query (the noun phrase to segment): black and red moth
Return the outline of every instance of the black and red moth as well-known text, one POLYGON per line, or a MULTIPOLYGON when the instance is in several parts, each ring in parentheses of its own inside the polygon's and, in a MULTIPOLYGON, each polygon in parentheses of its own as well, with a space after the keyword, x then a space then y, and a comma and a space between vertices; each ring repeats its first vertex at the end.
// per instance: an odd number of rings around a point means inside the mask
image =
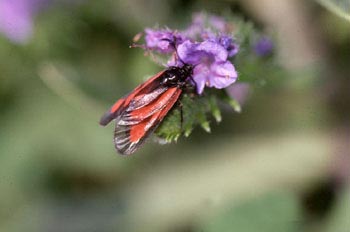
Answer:
POLYGON ((179 99, 189 79, 192 79, 193 69, 193 65, 186 64, 181 67, 172 66, 160 72, 135 88, 132 92, 119 100, 107 111, 101 119, 100 124, 105 126, 115 118, 116 122, 114 137, 115 148, 122 154, 128 155, 134 153, 144 142, 151 133, 157 128, 168 113, 179 99))

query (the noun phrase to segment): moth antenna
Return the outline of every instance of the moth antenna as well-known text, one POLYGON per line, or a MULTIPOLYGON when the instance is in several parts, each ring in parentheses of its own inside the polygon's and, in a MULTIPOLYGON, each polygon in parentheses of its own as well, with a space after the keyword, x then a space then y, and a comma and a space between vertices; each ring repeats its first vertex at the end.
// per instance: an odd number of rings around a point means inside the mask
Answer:
MULTIPOLYGON (((183 61, 179 55, 178 52, 176 40, 177 40, 175 36, 173 37, 173 41, 172 41, 168 39, 164 39, 162 40, 168 41, 170 45, 172 45, 175 51, 176 59, 181 60, 179 61, 183 64, 185 64, 187 63, 183 61)), ((193 68, 200 64, 199 62, 198 64, 191 65, 193 66, 193 68)))
POLYGON ((177 39, 174 35, 173 38, 173 40, 167 39, 166 38, 161 40, 168 41, 170 45, 174 48, 175 52, 175 57, 176 61, 179 60, 183 65, 186 64, 181 58, 178 53, 177 46, 177 39))
POLYGON ((137 44, 133 43, 134 44, 129 45, 129 48, 139 48, 146 49, 146 47, 145 46, 141 44, 137 44))
POLYGON ((175 36, 174 37, 173 41, 173 46, 175 50, 175 52, 177 59, 179 59, 182 64, 186 64, 185 63, 181 58, 178 53, 177 45, 176 40, 177 40, 175 36))
POLYGON ((144 54, 145 56, 149 56, 152 60, 154 62, 160 65, 161 66, 165 66, 165 64, 159 59, 154 56, 154 55, 145 45, 141 44, 134 44, 136 43, 129 45, 129 48, 140 48, 144 50, 144 54))

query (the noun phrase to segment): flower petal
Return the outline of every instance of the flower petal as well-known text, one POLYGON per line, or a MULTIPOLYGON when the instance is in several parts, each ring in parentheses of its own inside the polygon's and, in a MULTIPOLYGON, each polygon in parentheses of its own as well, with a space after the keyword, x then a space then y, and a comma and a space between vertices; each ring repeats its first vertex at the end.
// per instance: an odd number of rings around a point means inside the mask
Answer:
POLYGON ((220 44, 214 41, 210 40, 206 40, 198 45, 197 50, 200 51, 204 52, 214 57, 215 61, 219 62, 222 61, 226 61, 228 56, 227 50, 220 44))
POLYGON ((209 18, 209 22, 213 28, 217 29, 218 31, 223 32, 226 30, 227 26, 227 24, 223 17, 215 16, 214 15, 209 18))
POLYGON ((237 54, 239 50, 239 48, 238 44, 235 43, 232 37, 233 36, 223 35, 219 38, 219 43, 227 50, 229 58, 237 54))
POLYGON ((183 38, 180 34, 169 29, 165 29, 157 30, 148 28, 146 29, 145 30, 145 37, 146 47, 150 49, 157 50, 158 52, 165 53, 169 53, 174 51, 174 47, 172 43, 177 43, 182 42, 183 38))
POLYGON ((233 65, 230 61, 225 61, 227 62, 219 63, 213 63, 210 68, 211 74, 209 81, 208 86, 217 88, 219 89, 228 87, 230 85, 236 81, 237 77, 237 73, 233 65))
POLYGON ((188 40, 187 40, 177 46, 177 52, 181 60, 189 64, 198 64, 200 61, 202 55, 198 50, 199 43, 194 43, 188 40))
POLYGON ((195 82, 197 89, 197 93, 200 94, 203 92, 205 85, 208 80, 210 75, 210 71, 208 67, 209 66, 207 66, 203 64, 199 64, 194 68, 193 75, 193 79, 195 82))
POLYGON ((181 43, 178 47, 177 51, 181 59, 182 60, 186 63, 196 65, 200 63, 210 63, 214 61, 218 62, 222 62, 227 60, 228 54, 227 50, 220 44, 217 42, 210 40, 206 40, 202 42, 198 43, 194 43, 188 40, 184 41, 186 42, 181 43))

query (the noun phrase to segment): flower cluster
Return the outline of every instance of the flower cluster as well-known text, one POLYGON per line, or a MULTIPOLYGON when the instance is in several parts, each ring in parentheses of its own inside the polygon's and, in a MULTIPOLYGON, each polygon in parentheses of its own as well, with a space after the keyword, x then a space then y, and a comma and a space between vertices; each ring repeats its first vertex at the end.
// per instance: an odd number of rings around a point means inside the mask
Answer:
POLYGON ((209 16, 203 13, 198 13, 193 16, 193 20, 190 26, 186 29, 182 31, 172 30, 168 28, 164 29, 145 29, 145 43, 142 47, 148 51, 161 54, 169 55, 168 66, 177 66, 181 67, 184 63, 194 65, 193 80, 197 88, 197 92, 201 94, 206 86, 221 89, 227 87, 236 81, 237 77, 237 73, 233 64, 229 59, 235 56, 238 52, 239 48, 232 34, 232 26, 221 17, 213 16, 209 16))
POLYGON ((256 55, 261 56, 266 56, 271 54, 273 50, 273 44, 272 40, 268 37, 266 36, 264 36, 258 39, 254 45, 254 51, 256 55))
POLYGON ((51 5, 62 4, 67 4, 71 5, 80 3, 80 1, 52 0, 0 0, 0 36, 2 34, 8 38, 12 43, 19 44, 24 44, 28 43, 35 29, 34 27, 35 25, 34 21, 36 16, 43 11, 48 9, 51 5))
POLYGON ((37 12, 43 8, 50 0, 0 0, 0 33, 3 33, 7 37, 14 43, 23 43, 27 42, 32 33, 33 29, 33 19, 37 12))

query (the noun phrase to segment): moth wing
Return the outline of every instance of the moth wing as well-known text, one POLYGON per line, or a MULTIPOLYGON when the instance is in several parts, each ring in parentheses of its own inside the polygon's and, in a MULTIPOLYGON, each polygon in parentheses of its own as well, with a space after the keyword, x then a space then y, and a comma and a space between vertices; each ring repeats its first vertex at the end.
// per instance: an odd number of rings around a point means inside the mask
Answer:
POLYGON ((152 96, 156 97, 157 93, 166 90, 163 88, 159 88, 159 81, 160 77, 164 74, 165 70, 163 70, 135 88, 131 93, 120 99, 101 117, 100 121, 100 125, 104 126, 110 123, 114 119, 118 117, 126 108, 130 108, 130 104, 135 108, 141 107, 143 102, 143 105, 147 103, 147 100, 152 102, 152 96), (154 94, 155 89, 158 91, 154 94))
POLYGON ((180 96, 182 89, 175 87, 170 88, 162 94, 153 102, 146 106, 130 112, 126 111, 117 121, 115 131, 114 140, 116 149, 122 154, 128 155, 134 153, 144 142, 147 137, 157 128, 169 111, 174 105, 180 96))

